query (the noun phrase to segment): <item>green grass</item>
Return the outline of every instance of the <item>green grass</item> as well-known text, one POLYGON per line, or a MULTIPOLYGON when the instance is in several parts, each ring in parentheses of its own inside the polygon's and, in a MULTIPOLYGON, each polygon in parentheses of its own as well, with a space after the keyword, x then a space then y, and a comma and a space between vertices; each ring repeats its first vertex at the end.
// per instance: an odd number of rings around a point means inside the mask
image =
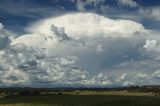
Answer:
POLYGON ((50 95, 30 96, 15 96, 8 98, 1 98, 0 101, 0 106, 160 106, 160 97, 153 96, 149 95, 151 96, 140 95, 142 96, 128 95, 130 94, 123 96, 125 95, 104 95, 92 94, 87 95, 86 93, 81 95, 81 94, 76 95, 73 93, 74 94, 70 94, 54 95, 56 94, 50 95))

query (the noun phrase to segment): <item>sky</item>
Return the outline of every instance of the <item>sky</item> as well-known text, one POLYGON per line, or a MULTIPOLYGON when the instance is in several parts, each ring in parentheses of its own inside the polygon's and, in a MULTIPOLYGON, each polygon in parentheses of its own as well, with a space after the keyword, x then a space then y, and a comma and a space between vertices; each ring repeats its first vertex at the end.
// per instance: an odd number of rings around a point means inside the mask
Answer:
POLYGON ((160 0, 0 0, 0 87, 109 87, 143 85, 160 85, 160 14, 160 0))

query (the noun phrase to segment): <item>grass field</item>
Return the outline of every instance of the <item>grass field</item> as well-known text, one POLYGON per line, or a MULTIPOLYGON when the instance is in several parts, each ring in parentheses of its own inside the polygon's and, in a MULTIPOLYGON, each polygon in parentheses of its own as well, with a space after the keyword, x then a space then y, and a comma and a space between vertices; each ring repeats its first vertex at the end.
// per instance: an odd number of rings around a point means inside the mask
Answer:
POLYGON ((154 96, 153 94, 149 93, 137 93, 131 92, 133 93, 115 92, 102 92, 98 93, 94 92, 87 92, 83 91, 85 92, 80 92, 80 94, 75 94, 77 93, 73 92, 67 94, 67 92, 63 92, 63 94, 62 95, 54 94, 47 95, 33 96, 13 96, 8 98, 2 97, 1 96, 0 102, 0 106, 160 106, 160 97, 158 96, 154 96))

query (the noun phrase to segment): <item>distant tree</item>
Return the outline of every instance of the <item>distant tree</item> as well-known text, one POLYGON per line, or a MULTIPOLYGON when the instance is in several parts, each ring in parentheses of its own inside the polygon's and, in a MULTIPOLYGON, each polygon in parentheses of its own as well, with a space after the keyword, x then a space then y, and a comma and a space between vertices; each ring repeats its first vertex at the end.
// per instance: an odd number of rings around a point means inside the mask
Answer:
POLYGON ((59 96, 60 95, 64 94, 62 92, 58 92, 59 96))
POLYGON ((81 93, 78 91, 76 91, 77 96, 79 94, 81 93))

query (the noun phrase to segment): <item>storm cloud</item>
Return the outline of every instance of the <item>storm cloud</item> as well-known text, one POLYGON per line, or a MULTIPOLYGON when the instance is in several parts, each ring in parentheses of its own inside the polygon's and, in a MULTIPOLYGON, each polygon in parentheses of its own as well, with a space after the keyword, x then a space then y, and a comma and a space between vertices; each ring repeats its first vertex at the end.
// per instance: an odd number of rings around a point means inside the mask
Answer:
POLYGON ((0 86, 35 86, 33 87, 41 86, 45 87, 47 84, 51 87, 64 86, 99 86, 123 86, 138 85, 159 84, 160 74, 160 66, 159 62, 160 58, 159 54, 160 52, 160 44, 159 31, 154 29, 149 29, 142 23, 141 19, 146 18, 152 18, 145 15, 151 11, 153 19, 157 21, 158 8, 154 9, 148 8, 147 10, 143 10, 137 2, 133 0, 115 0, 118 6, 124 6, 127 8, 140 8, 137 14, 143 15, 139 21, 133 19, 118 18, 114 18, 106 15, 98 14, 94 11, 87 12, 87 6, 90 5, 96 8, 101 7, 105 0, 88 0, 84 1, 80 0, 72 0, 78 10, 55 16, 51 16, 46 18, 40 19, 31 23, 24 27, 25 33, 14 33, 6 28, 3 24, 0 24, 0 86))

